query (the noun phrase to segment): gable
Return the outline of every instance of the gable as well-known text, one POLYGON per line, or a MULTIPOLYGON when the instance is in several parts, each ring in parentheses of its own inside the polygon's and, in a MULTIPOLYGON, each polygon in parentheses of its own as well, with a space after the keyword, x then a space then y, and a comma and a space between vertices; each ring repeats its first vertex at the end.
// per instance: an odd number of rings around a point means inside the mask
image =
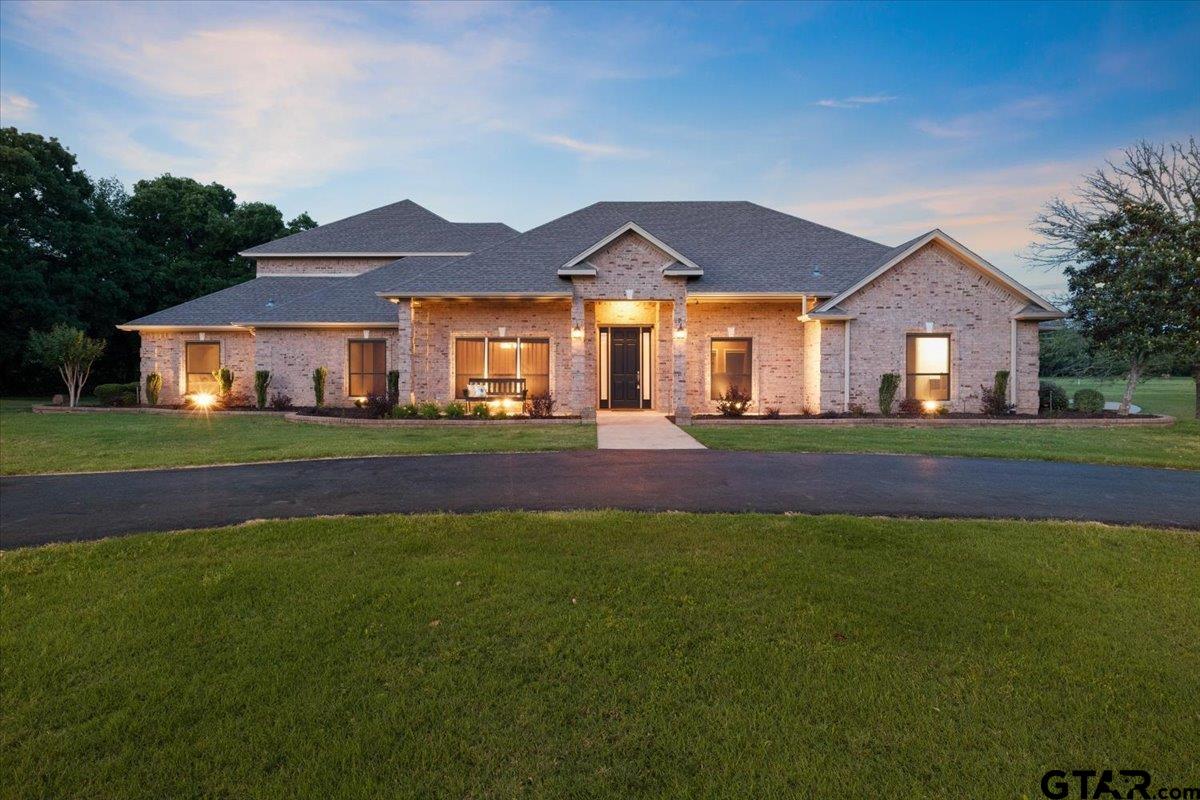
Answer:
POLYGON ((639 239, 662 253, 665 259, 661 268, 665 274, 681 276, 702 276, 704 271, 695 262, 634 222, 628 222, 615 230, 566 262, 558 271, 559 276, 594 275, 596 267, 592 260, 612 245, 630 235, 634 235, 639 239))
POLYGON ((573 275, 573 280, 578 294, 587 297, 619 297, 623 295, 637 298, 674 296, 681 289, 684 278, 671 276, 665 269, 676 262, 672 254, 635 232, 629 230, 593 253, 586 263, 593 268, 590 273, 573 275))

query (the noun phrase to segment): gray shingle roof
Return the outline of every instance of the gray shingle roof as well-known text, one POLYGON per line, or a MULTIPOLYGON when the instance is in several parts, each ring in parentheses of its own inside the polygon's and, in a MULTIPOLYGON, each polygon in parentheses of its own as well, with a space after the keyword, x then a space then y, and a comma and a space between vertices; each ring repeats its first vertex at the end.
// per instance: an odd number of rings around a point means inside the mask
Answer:
POLYGON ((389 293, 569 293, 570 279, 557 277, 557 270, 568 261, 628 222, 633 222, 704 269, 703 276, 689 281, 689 293, 799 293, 832 294, 845 288, 883 261, 895 249, 748 202, 686 202, 599 202, 446 265, 401 272, 389 293))
POLYGON ((222 326, 267 313, 280 304, 343 282, 348 279, 331 277, 265 277, 254 279, 137 319, 125 324, 130 326, 222 326))
POLYGON ((350 254, 359 253, 391 254, 412 253, 456 253, 473 252, 516 235, 517 231, 502 223, 456 223, 448 221, 410 200, 404 200, 244 250, 243 254, 251 257, 272 254, 299 255, 318 253, 350 254))

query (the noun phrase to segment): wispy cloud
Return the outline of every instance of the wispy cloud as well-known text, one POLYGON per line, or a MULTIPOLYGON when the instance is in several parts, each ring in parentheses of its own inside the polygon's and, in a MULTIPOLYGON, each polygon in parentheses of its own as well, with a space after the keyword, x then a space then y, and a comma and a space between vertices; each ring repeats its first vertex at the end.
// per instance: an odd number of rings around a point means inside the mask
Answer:
POLYGON ((851 109, 869 105, 874 105, 891 102, 899 98, 893 95, 877 94, 873 95, 859 95, 836 99, 830 98, 818 100, 813 104, 820 107, 844 109, 851 109))
POLYGON ((599 158, 640 158, 646 155, 646 151, 605 143, 584 141, 564 135, 539 135, 535 138, 541 142, 588 157, 599 158))
POLYGON ((987 135, 1011 136, 1024 134, 1031 124, 1055 117, 1060 113, 1059 104, 1046 96, 1037 96, 1006 103, 995 108, 961 114, 944 119, 922 118, 913 123, 916 130, 938 139, 975 139, 987 135))
POLYGON ((6 124, 29 121, 38 106, 34 101, 23 95, 15 93, 0 93, 0 119, 6 124))

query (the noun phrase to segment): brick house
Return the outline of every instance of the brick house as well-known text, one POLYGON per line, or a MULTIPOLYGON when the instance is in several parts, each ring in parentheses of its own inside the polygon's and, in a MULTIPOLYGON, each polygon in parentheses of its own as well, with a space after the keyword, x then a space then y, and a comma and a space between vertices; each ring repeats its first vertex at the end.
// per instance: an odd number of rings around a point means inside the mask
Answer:
POLYGON ((1011 399, 1022 413, 1037 409, 1038 322, 1063 316, 1052 305, 937 229, 893 248, 747 202, 600 202, 521 233, 499 223, 452 223, 407 200, 248 249, 243 255, 256 261, 256 279, 122 325, 141 334, 141 371, 165 378, 161 402, 178 403, 187 393, 211 389, 211 373, 222 364, 235 372, 235 392, 250 396, 256 368, 272 372, 272 391, 287 393, 298 406, 313 403, 311 374, 318 365, 329 369, 327 403, 343 405, 386 388, 387 372, 398 372, 401 399, 444 402, 474 394, 502 379, 518 382, 530 396, 549 392, 560 410, 589 416, 598 408, 643 408, 685 416, 715 411, 717 399, 733 385, 750 395, 752 413, 778 407, 783 413, 841 411, 857 405, 876 411, 880 376, 891 371, 902 377, 898 398, 909 397, 961 411, 979 410, 980 390, 1000 370, 1009 370, 1011 399))

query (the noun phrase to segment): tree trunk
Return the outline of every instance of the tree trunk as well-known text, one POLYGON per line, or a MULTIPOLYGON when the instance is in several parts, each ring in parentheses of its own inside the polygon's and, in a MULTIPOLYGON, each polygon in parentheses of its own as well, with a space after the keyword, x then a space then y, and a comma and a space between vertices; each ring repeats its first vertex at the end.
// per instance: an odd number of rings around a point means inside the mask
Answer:
POLYGON ((1141 373, 1142 365, 1140 361, 1130 363, 1130 368, 1122 400, 1118 410, 1118 415, 1128 415, 1130 412, 1130 408, 1132 397, 1141 373))
POLYGON ((1200 359, 1192 364, 1192 376, 1194 381, 1195 393, 1195 404, 1194 415, 1196 419, 1200 420, 1200 359))

